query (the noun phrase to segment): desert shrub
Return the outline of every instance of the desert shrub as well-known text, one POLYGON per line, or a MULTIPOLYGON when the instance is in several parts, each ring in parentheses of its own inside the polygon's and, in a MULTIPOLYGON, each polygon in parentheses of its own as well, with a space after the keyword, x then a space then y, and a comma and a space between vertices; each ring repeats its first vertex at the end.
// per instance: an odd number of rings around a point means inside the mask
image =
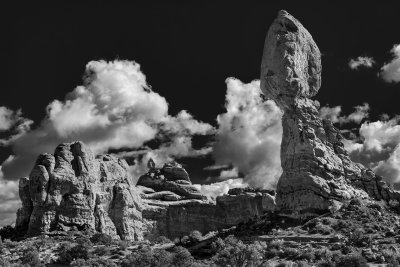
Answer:
POLYGON ((325 235, 331 234, 333 231, 332 227, 329 225, 321 223, 323 222, 317 222, 313 228, 310 228, 309 233, 312 234, 317 234, 317 233, 325 235))
POLYGON ((91 242, 95 244, 111 245, 109 244, 111 244, 113 240, 112 237, 106 234, 102 233, 95 233, 90 239, 91 242))
POLYGON ((351 232, 350 231, 349 240, 350 244, 354 245, 352 246, 357 246, 357 247, 365 245, 371 245, 373 240, 372 241, 372 237, 369 235, 364 234, 364 231, 361 229, 356 229, 355 231, 351 232))
POLYGON ((330 250, 326 249, 317 249, 314 251, 315 259, 315 260, 319 261, 320 260, 324 260, 326 261, 331 259, 332 257, 332 252, 330 250))
POLYGON ((12 266, 10 262, 8 260, 1 258, 0 259, 0 267, 10 267, 12 266))
POLYGON ((282 252, 281 257, 291 259, 297 259, 300 255, 301 251, 297 250, 299 249, 289 247, 285 247, 284 249, 283 247, 283 254, 282 252))
POLYGON ((83 259, 78 259, 71 262, 70 266, 75 267, 117 267, 117 266, 113 261, 109 259, 94 258, 92 259, 85 260, 83 259))
POLYGON ((155 249, 153 250, 149 247, 145 247, 140 250, 133 252, 124 259, 121 264, 122 267, 140 266, 143 267, 161 267, 170 266, 172 262, 172 254, 162 249, 155 249))
POLYGON ((309 267, 310 265, 304 262, 300 261, 296 262, 288 261, 283 261, 281 262, 276 265, 265 265, 267 266, 284 267, 309 267))
POLYGON ((341 256, 336 263, 336 266, 345 267, 367 267, 368 265, 366 259, 360 255, 356 254, 351 254, 349 255, 341 256))
POLYGON ((10 226, 10 225, 6 226, 5 226, 1 228, 0 229, 0 236, 2 240, 8 239, 12 239, 15 235, 15 231, 14 227, 10 226))
POLYGON ((221 238, 217 238, 216 240, 212 242, 211 247, 214 251, 217 251, 223 249, 225 247, 225 243, 224 242, 221 238))
POLYGON ((116 243, 118 246, 119 250, 125 250, 130 246, 130 242, 126 240, 118 240, 120 241, 116 241, 116 243))
POLYGON ((40 260, 38 250, 34 247, 30 247, 25 250, 21 259, 21 263, 24 265, 25 265, 33 267, 39 267, 44 266, 40 260))
POLYGON ((326 261, 319 261, 316 266, 319 267, 336 267, 336 266, 335 262, 331 261, 332 260, 328 260, 326 261))
POLYGON ((79 244, 80 245, 87 246, 89 247, 93 245, 93 244, 90 239, 89 237, 83 236, 81 237, 79 237, 75 239, 75 242, 79 244))
POLYGON ((108 252, 109 251, 106 246, 99 246, 95 248, 93 252, 93 254, 100 256, 106 255, 108 252))
POLYGON ((193 266, 194 260, 193 256, 190 253, 187 249, 179 246, 174 249, 172 259, 172 266, 177 267, 186 267, 193 266))
POLYGON ((152 240, 154 243, 163 244, 172 243, 172 241, 166 237, 164 236, 159 236, 157 237, 152 240))
POLYGON ((214 263, 218 266, 257 266, 261 264, 263 251, 264 248, 262 244, 258 242, 251 244, 245 244, 241 241, 232 236, 230 236, 225 239, 225 244, 216 254, 213 258, 214 263))
POLYGON ((200 242, 203 238, 202 233, 196 230, 194 231, 192 231, 189 235, 189 240, 192 242, 200 242))
POLYGON ((310 262, 313 262, 314 261, 316 257, 315 254, 314 249, 311 248, 301 251, 299 256, 298 259, 302 260, 306 260, 310 262))
POLYGON ((16 248, 19 244, 18 242, 12 241, 9 239, 5 239, 3 242, 3 246, 5 247, 12 248, 16 248))
POLYGON ((284 243, 285 242, 281 239, 275 239, 271 241, 268 246, 269 249, 276 249, 278 250, 282 248, 284 243))
POLYGON ((278 250, 274 248, 272 249, 267 249, 264 253, 264 257, 268 259, 269 259, 279 256, 281 254, 280 250, 278 250))
POLYGON ((399 202, 400 201, 394 200, 389 200, 388 204, 390 208, 395 209, 393 210, 398 210, 400 205, 399 202))
POLYGON ((64 264, 69 264, 73 261, 79 259, 84 259, 84 260, 88 259, 88 247, 84 245, 80 244, 73 246, 72 245, 67 243, 68 244, 63 243, 59 251, 59 263, 64 264))
POLYGON ((349 206, 362 206, 362 202, 361 199, 357 198, 352 199, 349 203, 349 206))

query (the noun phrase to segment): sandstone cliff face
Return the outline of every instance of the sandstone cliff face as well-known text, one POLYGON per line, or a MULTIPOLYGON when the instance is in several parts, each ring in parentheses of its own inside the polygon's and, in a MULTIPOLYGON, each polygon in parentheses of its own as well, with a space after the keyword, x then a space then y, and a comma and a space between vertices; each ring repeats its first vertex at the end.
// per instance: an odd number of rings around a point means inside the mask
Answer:
POLYGON ((131 179, 126 162, 108 155, 95 158, 93 152, 80 142, 60 144, 56 149, 54 155, 46 154, 40 155, 29 177, 20 179, 19 195, 22 201, 22 206, 18 212, 16 224, 17 229, 30 235, 34 235, 55 230, 66 230, 72 227, 80 229, 91 229, 112 235, 118 235, 122 239, 141 239, 142 228, 141 201, 138 193, 132 184, 131 179))
MULTIPOLYGON (((146 225, 144 235, 147 239, 156 236, 163 235, 171 238, 184 236, 195 230, 199 230, 203 233, 233 226, 246 221, 257 216, 263 215, 265 211, 273 211, 275 207, 275 201, 274 197, 267 193, 252 193, 239 190, 236 194, 220 196, 214 200, 206 197, 191 184, 190 180, 179 180, 181 176, 164 177, 162 169, 150 169, 148 173, 140 177, 137 186, 142 191, 143 207, 143 218, 146 225)), ((187 173, 180 165, 181 170, 177 170, 176 173, 187 173)))
POLYGON ((371 171, 358 164, 352 162, 344 148, 340 131, 335 128, 330 121, 319 118, 318 107, 314 101, 308 98, 315 96, 321 85, 321 62, 319 49, 308 31, 293 17, 285 11, 281 11, 269 29, 265 43, 261 69, 261 88, 264 94, 275 101, 284 112, 282 120, 283 128, 283 136, 281 148, 281 161, 283 172, 277 186, 276 202, 279 209, 293 213, 319 213, 338 208, 342 201, 356 198, 399 199, 399 193, 393 191, 378 177, 371 171))

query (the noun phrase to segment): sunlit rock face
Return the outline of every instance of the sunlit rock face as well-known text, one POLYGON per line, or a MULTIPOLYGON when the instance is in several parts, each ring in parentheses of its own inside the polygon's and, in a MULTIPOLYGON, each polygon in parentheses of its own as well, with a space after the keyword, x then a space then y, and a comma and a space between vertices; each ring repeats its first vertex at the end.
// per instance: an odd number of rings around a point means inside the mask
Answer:
POLYGON ((143 217, 146 228, 143 234, 144 238, 149 238, 162 235, 170 238, 181 237, 195 230, 201 231, 203 233, 230 227, 236 225, 241 222, 245 222, 257 216, 261 216, 267 211, 273 211, 275 207, 275 198, 266 192, 257 192, 257 193, 241 191, 217 197, 216 199, 211 199, 201 194, 191 182, 188 175, 182 175, 187 173, 185 169, 180 165, 175 163, 169 163, 160 168, 151 167, 147 173, 140 177, 137 184, 137 188, 142 192, 141 194, 143 205, 143 217), (165 175, 165 166, 175 166, 175 171, 169 175, 165 175))
POLYGON ((352 162, 344 148, 340 131, 334 127, 330 121, 320 119, 318 111, 319 106, 310 98, 316 95, 321 85, 321 57, 320 52, 312 37, 299 21, 285 11, 280 11, 278 16, 270 27, 266 38, 261 67, 261 89, 267 97, 274 100, 284 112, 282 120, 283 128, 283 135, 281 147, 281 162, 283 171, 277 186, 276 204, 279 209, 293 214, 313 214, 337 209, 343 201, 355 198, 399 199, 399 194, 393 191, 378 177, 371 171, 358 164, 352 162))
POLYGON ((123 239, 138 240, 142 239, 142 204, 139 194, 134 186, 125 161, 109 155, 100 156, 96 158, 90 149, 81 142, 60 144, 56 149, 54 155, 48 154, 40 155, 29 177, 20 179, 19 194, 23 204, 17 215, 16 227, 21 232, 25 232, 29 235, 35 235, 56 230, 68 230, 72 228, 80 230, 89 229, 119 237, 123 239))

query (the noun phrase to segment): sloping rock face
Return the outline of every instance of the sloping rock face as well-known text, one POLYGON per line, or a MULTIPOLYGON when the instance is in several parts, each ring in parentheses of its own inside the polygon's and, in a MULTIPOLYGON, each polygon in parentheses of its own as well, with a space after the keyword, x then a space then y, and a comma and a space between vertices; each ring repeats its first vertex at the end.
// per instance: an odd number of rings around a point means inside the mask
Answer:
POLYGON ((143 210, 142 214, 147 228, 143 234, 145 238, 149 238, 162 235, 171 238, 180 237, 189 234, 191 231, 198 230, 203 233, 233 226, 241 222, 245 222, 254 217, 263 215, 265 211, 273 211, 275 207, 275 201, 274 197, 267 193, 256 192, 258 193, 248 192, 243 190, 235 191, 235 194, 220 196, 214 200, 206 197, 188 180, 182 180, 180 175, 183 171, 176 172, 178 176, 167 177, 163 174, 162 169, 151 168, 148 173, 140 177, 137 184, 137 188, 142 192, 143 210))
POLYGON ((283 128, 283 136, 281 148, 281 161, 283 172, 277 186, 276 204, 279 209, 294 214, 322 213, 339 207, 343 201, 355 198, 366 198, 370 197, 380 200, 400 199, 399 193, 392 190, 377 176, 371 171, 358 164, 352 162, 344 148, 340 131, 334 127, 330 121, 320 119, 318 111, 319 106, 310 98, 316 95, 321 85, 321 65, 320 52, 311 35, 296 19, 285 11, 280 11, 278 16, 269 29, 265 43, 261 67, 261 88, 264 94, 275 101, 284 112, 282 120, 283 128))
POLYGON ((122 239, 138 240, 142 239, 142 202, 138 192, 132 183, 126 162, 106 154, 95 158, 94 154, 81 142, 60 144, 56 149, 54 155, 48 154, 40 155, 29 177, 20 179, 19 190, 22 206, 17 214, 16 228, 21 232, 25 232, 29 235, 34 235, 55 230, 67 230, 73 227, 79 230, 91 229, 114 236, 118 235, 122 239))

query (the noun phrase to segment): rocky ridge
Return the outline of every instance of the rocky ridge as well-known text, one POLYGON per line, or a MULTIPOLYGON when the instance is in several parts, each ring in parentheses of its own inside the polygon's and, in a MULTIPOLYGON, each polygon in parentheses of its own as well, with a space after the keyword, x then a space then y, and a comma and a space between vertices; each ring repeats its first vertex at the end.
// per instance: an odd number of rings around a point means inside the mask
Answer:
POLYGON ((68 230, 72 228, 80 230, 93 229, 113 236, 118 235, 121 239, 142 240, 142 202, 133 184, 126 162, 109 155, 95 157, 92 151, 81 142, 60 144, 56 149, 54 155, 48 154, 40 155, 29 177, 20 179, 19 190, 22 205, 17 214, 16 228, 21 234, 36 235, 56 230, 68 230))
POLYGON ((400 194, 390 188, 381 178, 360 164, 352 162, 342 143, 343 137, 338 129, 333 126, 331 121, 320 119, 318 109, 318 103, 309 98, 316 95, 321 85, 321 73, 322 69, 320 52, 311 35, 298 20, 285 11, 280 11, 278 16, 270 27, 265 42, 261 68, 261 89, 267 97, 273 99, 284 112, 282 120, 283 128, 283 134, 281 148, 281 162, 283 171, 277 186, 277 207, 283 212, 294 214, 313 214, 338 209, 344 201, 356 198, 371 198, 379 200, 400 200, 400 194))
POLYGON ((29 177, 20 179, 19 190, 22 205, 17 214, 16 228, 20 235, 34 236, 54 231, 91 230, 110 235, 125 240, 141 240, 162 235, 172 238, 186 235, 195 230, 207 232, 233 226, 256 216, 260 216, 267 210, 272 210, 275 206, 274 197, 266 193, 238 192, 219 197, 215 200, 204 196, 191 182, 188 174, 182 166, 175 162, 167 163, 161 168, 156 168, 153 161, 149 161, 149 172, 139 178, 136 187, 132 182, 127 163, 110 155, 102 155, 95 157, 92 151, 81 142, 59 144, 53 155, 49 154, 40 155, 29 177))
POLYGON ((147 229, 144 234, 146 238, 163 235, 171 238, 183 236, 195 230, 197 230, 203 233, 231 227, 237 224, 262 215, 267 211, 272 211, 275 206, 275 198, 266 192, 252 192, 240 191, 218 197, 214 200, 203 195, 191 182, 188 176, 186 180, 180 180, 176 177, 169 178, 168 176, 164 176, 165 170, 174 164, 176 173, 187 173, 181 165, 175 163, 165 164, 162 168, 152 168, 145 174, 138 179, 137 187, 142 191, 141 195, 143 203, 143 217, 147 224, 147 229))

